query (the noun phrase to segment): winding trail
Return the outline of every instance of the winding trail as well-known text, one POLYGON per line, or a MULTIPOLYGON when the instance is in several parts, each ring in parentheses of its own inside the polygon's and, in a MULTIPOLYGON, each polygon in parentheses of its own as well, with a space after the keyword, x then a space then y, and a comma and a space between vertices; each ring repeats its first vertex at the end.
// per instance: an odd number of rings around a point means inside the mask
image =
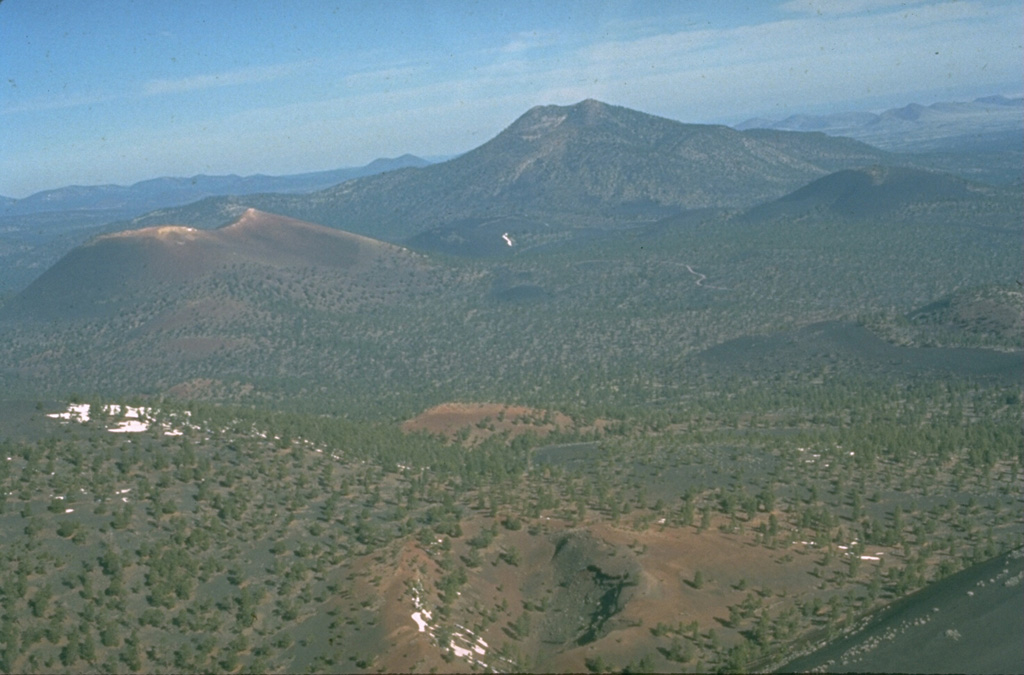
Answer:
MULTIPOLYGON (((696 271, 689 264, 668 260, 654 260, 648 264, 659 264, 679 266, 685 267, 689 273, 696 277, 695 284, 702 288, 713 290, 727 291, 731 288, 704 284, 708 276, 696 271)), ((615 261, 603 259, 593 259, 591 260, 576 261, 572 264, 578 265, 599 263, 614 264, 615 261)))
POLYGON ((687 270, 694 276, 698 277, 695 282, 696 285, 704 288, 716 290, 729 290, 728 288, 708 285, 705 287, 704 282, 707 278, 707 276, 694 270, 689 264, 684 264, 687 270))
POLYGON ((688 264, 684 265, 690 273, 694 275, 699 277, 695 282, 697 286, 702 286, 704 281, 707 277, 704 274, 694 271, 692 267, 688 264))

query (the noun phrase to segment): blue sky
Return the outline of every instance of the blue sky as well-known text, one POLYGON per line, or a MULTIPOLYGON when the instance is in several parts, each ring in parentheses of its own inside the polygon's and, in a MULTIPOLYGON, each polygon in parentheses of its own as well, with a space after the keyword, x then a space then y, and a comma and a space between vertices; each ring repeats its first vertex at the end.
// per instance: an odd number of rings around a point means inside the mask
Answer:
POLYGON ((687 122, 736 123, 750 117, 894 107, 911 102, 970 99, 991 94, 1021 95, 1024 6, 1019 0, 896 1, 892 0, 676 1, 574 0, 450 2, 279 0, 175 0, 4 0, 0 6, 0 194, 15 197, 63 185, 126 184, 163 175, 289 173, 362 165, 375 158, 410 153, 427 156, 458 154, 485 142, 535 104, 570 104, 590 97, 687 122))

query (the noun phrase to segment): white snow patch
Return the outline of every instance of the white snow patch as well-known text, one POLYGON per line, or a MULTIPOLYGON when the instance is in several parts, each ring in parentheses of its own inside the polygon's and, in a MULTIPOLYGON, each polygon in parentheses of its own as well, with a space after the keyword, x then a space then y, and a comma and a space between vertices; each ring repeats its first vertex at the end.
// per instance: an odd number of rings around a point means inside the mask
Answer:
POLYGON ((116 433, 138 433, 148 431, 150 426, 148 422, 135 419, 129 419, 121 422, 108 430, 109 432, 116 433))
POLYGON ((419 632, 426 632, 429 627, 429 623, 421 617, 423 616, 421 615, 426 614, 427 618, 430 619, 430 612, 418 612, 420 611, 412 613, 412 618, 418 626, 419 632))
POLYGON ((67 421, 75 421, 83 423, 88 422, 90 418, 90 404, 69 404, 67 411, 60 413, 51 413, 46 416, 55 419, 61 419, 67 421))
MULTIPOLYGON (((454 655, 492 672, 497 672, 486 663, 480 660, 475 656, 486 656, 488 644, 483 639, 474 635, 472 631, 463 626, 456 624, 459 631, 452 633, 447 646, 454 655)), ((416 611, 410 616, 417 625, 419 632, 424 633, 436 638, 435 629, 430 623, 432 613, 424 608, 420 595, 421 588, 418 583, 413 590, 413 601, 416 611)))
MULTIPOLYGON (((154 411, 150 408, 134 406, 123 406, 119 404, 110 404, 101 406, 106 415, 120 419, 107 429, 113 433, 141 433, 149 430, 154 422, 154 411)), ((75 421, 81 423, 89 422, 93 417, 90 404, 69 404, 65 412, 47 414, 51 418, 66 421, 75 421)), ((180 436, 185 433, 179 428, 175 428, 168 423, 162 423, 161 428, 165 436, 180 436)), ((192 429, 199 429, 193 425, 185 424, 192 429)), ((190 411, 185 411, 186 417, 190 415, 190 411)))
POLYGON ((454 654, 460 658, 464 658, 471 657, 473 653, 471 650, 463 648, 455 644, 454 638, 450 643, 450 647, 454 654))

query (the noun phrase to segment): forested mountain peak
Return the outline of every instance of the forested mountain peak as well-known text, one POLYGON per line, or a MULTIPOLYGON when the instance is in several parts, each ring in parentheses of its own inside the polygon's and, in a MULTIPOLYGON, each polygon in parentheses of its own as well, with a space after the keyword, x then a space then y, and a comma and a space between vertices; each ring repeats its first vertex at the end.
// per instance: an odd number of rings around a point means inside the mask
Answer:
MULTIPOLYGON (((406 169, 352 181, 311 195, 253 195, 245 204, 389 241, 405 241, 434 228, 455 228, 460 237, 483 220, 511 217, 526 218, 552 226, 616 226, 654 220, 675 211, 712 207, 743 207, 776 198, 834 170, 892 161, 888 154, 852 140, 787 132, 745 133, 723 126, 688 124, 593 100, 586 100, 570 106, 538 106, 527 111, 494 138, 455 159, 420 169, 406 169)), ((206 227, 212 213, 231 200, 226 198, 160 215, 206 227)), ((157 224, 143 217, 134 226, 157 224)))
POLYGON ((539 139, 558 128, 562 128, 563 133, 579 132, 602 127, 613 128, 628 132, 651 126, 677 130, 682 126, 693 126, 623 107, 616 106, 592 99, 587 99, 569 106, 548 105, 532 107, 502 132, 501 136, 507 135, 518 136, 527 140, 539 139))

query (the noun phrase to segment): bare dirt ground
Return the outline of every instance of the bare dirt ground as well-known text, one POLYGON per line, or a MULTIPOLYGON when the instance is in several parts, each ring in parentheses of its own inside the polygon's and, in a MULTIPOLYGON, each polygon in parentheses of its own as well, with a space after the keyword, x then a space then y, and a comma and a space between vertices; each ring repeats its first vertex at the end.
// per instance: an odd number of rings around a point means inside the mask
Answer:
POLYGON ((511 438, 528 432, 543 437, 554 431, 574 428, 574 421, 565 414, 525 407, 493 403, 465 403, 451 402, 436 406, 403 423, 402 429, 407 432, 424 432, 443 436, 451 440, 458 438, 460 430, 468 436, 462 442, 467 445, 474 445, 491 436, 507 432, 511 438))
MULTIPOLYGON (((598 656, 618 670, 653 654, 658 671, 694 669, 697 663, 675 664, 662 660, 655 648, 652 631, 659 624, 678 626, 697 622, 702 641, 714 629, 725 646, 742 640, 737 630, 749 630, 749 620, 739 627, 729 625, 730 608, 756 595, 766 610, 774 615, 796 601, 818 594, 821 551, 795 543, 771 549, 755 544, 750 533, 727 534, 715 527, 700 533, 693 527, 651 527, 642 531, 605 522, 574 524, 551 518, 533 532, 503 530, 483 552, 483 564, 468 571, 468 579, 448 621, 471 628, 490 645, 487 663, 501 645, 510 643, 525 659, 519 663, 536 672, 586 672, 587 660, 598 656), (613 573, 627 568, 635 571, 620 608, 608 619, 592 642, 578 642, 602 590, 584 578, 596 568, 613 573), (559 558, 559 543, 567 536, 594 542, 579 549, 576 559, 559 558), (530 613, 533 631, 527 636, 515 636, 510 626, 522 613, 530 613), (500 559, 500 553, 513 546, 521 553, 521 562, 513 567, 500 559), (551 615, 579 623, 552 633, 551 615), (547 610, 527 612, 526 607, 545 601, 547 610), (699 589, 692 583, 699 570, 704 580, 699 589)), ((393 672, 469 672, 473 667, 464 659, 442 659, 442 650, 430 633, 420 631, 413 617, 417 594, 424 606, 436 610, 440 604, 437 583, 443 576, 437 551, 425 551, 418 543, 406 542, 398 552, 386 554, 387 562, 375 566, 374 575, 384 575, 379 591, 380 648, 372 650, 381 655, 372 668, 393 672)), ((493 521, 480 513, 463 520, 464 537, 451 543, 455 560, 469 552, 466 542, 493 521)), ((864 564, 863 577, 874 573, 874 564, 864 564)))
POLYGON ((702 635, 715 628, 725 643, 732 642, 728 628, 729 607, 743 602, 750 592, 760 595, 766 608, 773 611, 814 589, 813 574, 821 555, 799 544, 771 549, 753 544, 749 535, 733 535, 714 530, 698 533, 695 528, 651 528, 643 533, 602 523, 592 529, 594 535, 619 548, 634 552, 643 570, 644 580, 639 593, 631 599, 617 618, 619 628, 593 644, 566 650, 549 664, 552 671, 584 671, 585 658, 603 654, 607 662, 611 654, 617 667, 636 662, 645 655, 644 651, 633 649, 630 645, 645 645, 644 650, 651 650, 651 629, 660 623, 675 625, 697 621, 702 635), (703 586, 698 589, 692 583, 699 569, 703 577, 703 586))
POLYGON ((441 653, 429 633, 420 631, 412 616, 416 609, 415 595, 419 595, 422 603, 431 606, 435 604, 433 600, 433 580, 438 578, 437 565, 426 552, 412 542, 407 542, 398 553, 395 567, 388 571, 387 580, 379 591, 382 604, 382 626, 388 648, 380 651, 382 657, 379 666, 386 672, 425 672, 434 669, 444 672, 452 672, 452 666, 463 665, 469 670, 469 664, 456 663, 446 664, 441 657, 441 653))

